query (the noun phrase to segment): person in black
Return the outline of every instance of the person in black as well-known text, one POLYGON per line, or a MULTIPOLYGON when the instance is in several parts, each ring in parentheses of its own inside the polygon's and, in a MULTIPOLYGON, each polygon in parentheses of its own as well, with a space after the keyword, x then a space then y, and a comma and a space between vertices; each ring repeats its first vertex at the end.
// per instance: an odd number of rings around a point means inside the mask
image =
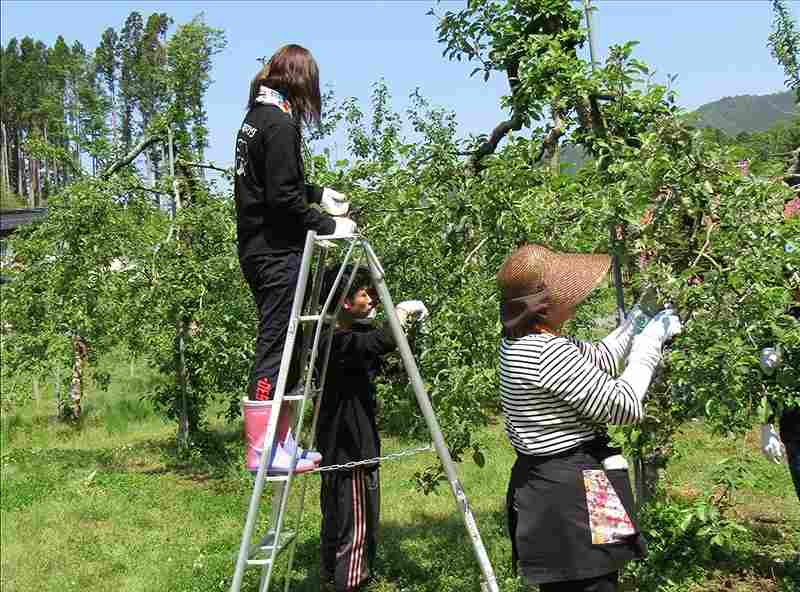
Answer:
MULTIPOLYGON (((389 326, 374 327, 364 322, 371 316, 377 301, 370 289, 371 281, 366 269, 348 267, 334 296, 336 303, 341 297, 341 292, 351 274, 355 273, 355 277, 344 300, 333 338, 319 413, 316 442, 322 457, 322 467, 375 458, 380 455, 380 442, 376 422, 376 401, 374 380, 381 367, 382 357, 396 348, 389 326)), ((366 466, 322 472, 320 503, 322 516, 320 541, 321 557, 320 573, 323 589, 347 592, 359 589, 370 577, 375 556, 380 500, 378 462, 366 466)), ((400 302, 396 307, 398 318, 404 327, 413 316, 420 320, 428 313, 420 301, 400 302)), ((331 290, 338 270, 332 269, 327 272, 323 299, 331 290)))
MULTIPOLYGON (((761 448, 764 455, 768 460, 777 464, 783 464, 783 450, 785 450, 790 472, 795 488, 798 499, 800 499, 800 407, 794 406, 782 409, 779 415, 779 431, 775 432, 774 425, 775 416, 771 417, 767 423, 761 426, 761 448)), ((796 197, 785 204, 783 213, 786 220, 800 215, 800 197, 796 197)), ((788 314, 800 322, 800 288, 794 288, 793 293, 793 303, 788 310, 788 314)), ((796 275, 794 281, 796 286, 797 279, 796 275)), ((788 243, 785 248, 789 248, 788 243)))
MULTIPOLYGON (((767 423, 761 426, 761 447, 763 455, 770 461, 780 465, 784 462, 784 449, 790 472, 798 499, 800 499, 800 407, 795 406, 782 409, 780 414, 771 416, 767 423), (774 427, 775 418, 779 418, 779 428, 777 432, 774 427)), ((788 312, 792 316, 800 322, 800 306, 793 306, 788 312)), ((799 303, 800 301, 800 290, 794 291, 799 303)))
MULTIPOLYGON (((297 45, 287 45, 276 52, 252 81, 246 115, 236 138, 234 191, 237 217, 237 238, 240 266, 252 293, 259 313, 259 322, 248 396, 252 400, 270 400, 276 385, 305 238, 308 229, 323 235, 354 233, 356 229, 352 221, 343 217, 349 209, 345 196, 329 189, 306 184, 301 149, 301 129, 303 124, 311 125, 319 123, 321 104, 318 66, 309 51, 297 45), (313 208, 310 204, 319 204, 324 211, 313 208)), ((282 440, 288 427, 288 414, 282 414, 276 434, 282 440)), ((286 386, 288 391, 297 378, 291 374, 286 386)))

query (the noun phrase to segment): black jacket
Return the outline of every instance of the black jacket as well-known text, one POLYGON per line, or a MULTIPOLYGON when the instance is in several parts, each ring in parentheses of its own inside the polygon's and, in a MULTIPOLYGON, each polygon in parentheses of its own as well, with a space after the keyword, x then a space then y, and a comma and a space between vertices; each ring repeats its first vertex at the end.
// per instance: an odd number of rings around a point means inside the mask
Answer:
POLYGON ((375 418, 376 406, 374 379, 380 369, 382 357, 396 348, 389 328, 375 328, 355 324, 352 329, 336 331, 333 338, 318 422, 317 445, 323 456, 322 464, 326 466, 377 457, 380 453, 380 445, 375 418))
POLYGON ((313 229, 322 234, 331 234, 336 226, 333 219, 325 213, 310 207, 309 203, 320 203, 322 188, 305 184, 299 128, 290 116, 273 105, 258 105, 248 111, 236 138, 234 187, 237 215, 237 232, 239 259, 243 261, 264 254, 277 254, 302 250, 307 230, 313 229))

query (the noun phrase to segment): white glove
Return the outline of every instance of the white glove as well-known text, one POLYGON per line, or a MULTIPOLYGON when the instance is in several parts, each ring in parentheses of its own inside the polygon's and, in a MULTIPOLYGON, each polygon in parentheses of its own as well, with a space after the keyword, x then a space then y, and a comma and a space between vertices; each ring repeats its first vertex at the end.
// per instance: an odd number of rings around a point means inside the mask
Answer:
POLYGON ((657 314, 634 339, 626 368, 620 378, 629 384, 640 401, 644 399, 654 371, 662 359, 661 350, 663 343, 681 332, 682 325, 677 315, 672 310, 668 309, 657 314))
POLYGON ((665 309, 657 314, 644 328, 640 333, 640 337, 653 340, 659 342, 659 347, 663 346, 665 342, 682 332, 682 324, 679 318, 672 309, 665 309))
POLYGON ((409 316, 420 322, 425 320, 428 316, 429 312, 424 303, 418 300, 402 301, 396 305, 396 308, 404 311, 406 316, 409 316))
POLYGON ((357 233, 357 225, 353 220, 343 217, 334 217, 335 225, 335 229, 332 235, 334 237, 348 236, 357 233))
POLYGON ((761 426, 761 449, 764 456, 770 461, 780 465, 783 460, 783 446, 779 437, 772 424, 765 424, 761 426))
POLYGON ((350 204, 345 195, 334 190, 326 187, 323 191, 320 203, 321 206, 325 211, 333 216, 344 216, 348 213, 350 204))

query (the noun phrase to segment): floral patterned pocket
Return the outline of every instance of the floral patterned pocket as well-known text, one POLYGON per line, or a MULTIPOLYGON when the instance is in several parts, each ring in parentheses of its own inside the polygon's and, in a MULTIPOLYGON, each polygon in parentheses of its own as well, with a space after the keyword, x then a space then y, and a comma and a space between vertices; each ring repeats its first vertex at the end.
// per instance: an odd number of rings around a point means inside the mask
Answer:
POLYGON ((589 523, 592 539, 592 544, 606 544, 620 542, 626 538, 636 534, 635 528, 616 491, 603 470, 584 470, 583 475, 589 518, 589 523))

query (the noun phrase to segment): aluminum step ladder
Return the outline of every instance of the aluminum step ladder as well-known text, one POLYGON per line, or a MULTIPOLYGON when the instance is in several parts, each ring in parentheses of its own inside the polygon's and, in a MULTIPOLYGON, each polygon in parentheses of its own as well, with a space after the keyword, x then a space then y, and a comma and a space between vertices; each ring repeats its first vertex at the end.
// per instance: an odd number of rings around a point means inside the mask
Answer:
MULTIPOLYGON (((284 532, 285 517, 294 474, 267 476, 267 465, 272 453, 279 412, 283 403, 296 404, 293 435, 300 446, 306 402, 316 401, 311 428, 312 440, 315 434, 335 323, 343 299, 334 304, 333 296, 340 284, 345 281, 343 295, 348 292, 355 276, 344 277, 346 266, 354 260, 354 269, 365 259, 375 288, 382 304, 407 374, 428 427, 434 447, 445 470, 458 510, 463 520, 482 574, 481 591, 486 592, 499 592, 498 584, 475 521, 419 372, 384 279, 384 270, 368 242, 358 234, 343 236, 320 236, 310 230, 306 237, 277 383, 272 401, 273 411, 270 416, 248 509, 230 592, 240 592, 245 570, 249 567, 261 567, 259 592, 269 592, 278 556, 288 551, 288 563, 284 591, 289 592, 296 540, 303 514, 307 479, 302 479, 298 513, 293 530, 284 532), (338 247, 341 242, 347 247, 332 289, 320 308, 319 304, 328 252, 338 247), (265 483, 273 482, 272 517, 268 531, 257 543, 252 543, 265 483), (286 388, 296 340, 301 324, 311 324, 315 330, 302 332, 302 344, 297 361, 300 371, 298 386, 287 393, 286 388), (315 387, 313 374, 318 363, 321 370, 315 387), (310 275, 312 280, 308 300, 306 294, 310 275), (323 340, 322 358, 317 360, 323 340)), ((291 466, 297 461, 295 453, 291 466)))

